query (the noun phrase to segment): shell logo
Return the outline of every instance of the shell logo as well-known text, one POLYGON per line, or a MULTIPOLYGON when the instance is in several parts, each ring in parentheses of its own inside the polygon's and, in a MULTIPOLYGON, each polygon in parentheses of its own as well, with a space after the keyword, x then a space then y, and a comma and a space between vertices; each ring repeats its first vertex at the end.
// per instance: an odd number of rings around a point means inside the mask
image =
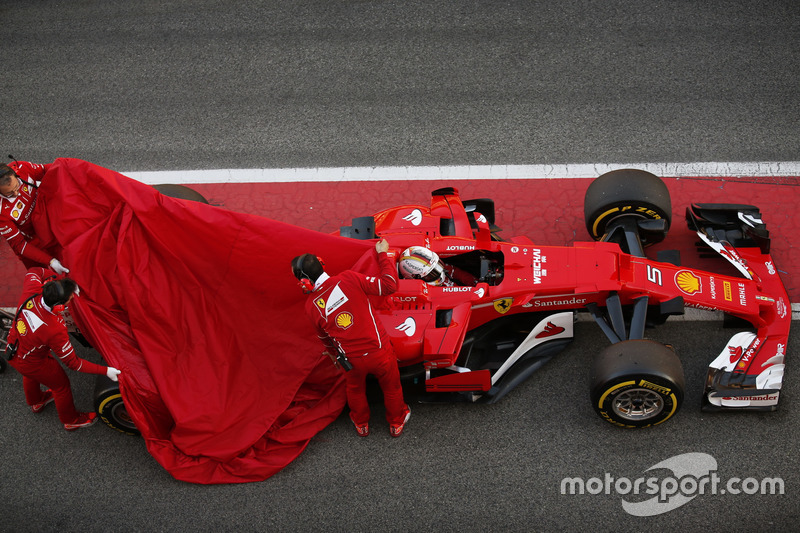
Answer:
POLYGON ((338 327, 342 329, 346 329, 353 325, 353 316, 348 312, 343 312, 336 315, 335 322, 338 327))
POLYGON ((20 320, 18 320, 16 325, 16 329, 17 329, 19 335, 26 335, 27 331, 27 327, 24 321, 20 320))
POLYGON ((691 295, 702 291, 701 279, 689 271, 684 270, 678 272, 675 276, 675 282, 679 289, 686 294, 691 295))

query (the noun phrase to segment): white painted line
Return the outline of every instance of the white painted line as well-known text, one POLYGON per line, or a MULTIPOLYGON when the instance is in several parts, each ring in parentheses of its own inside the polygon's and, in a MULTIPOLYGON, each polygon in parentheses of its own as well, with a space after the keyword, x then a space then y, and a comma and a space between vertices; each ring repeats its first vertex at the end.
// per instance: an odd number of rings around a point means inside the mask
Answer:
POLYGON ((624 168, 633 168, 645 170, 662 177, 718 177, 735 178, 758 177, 800 177, 800 161, 783 162, 724 162, 668 163, 590 164, 515 165, 414 166, 285 168, 281 169, 224 169, 169 171, 134 171, 121 173, 147 184, 169 183, 182 184, 229 183, 282 183, 435 180, 557 179, 593 178, 609 171, 624 168))

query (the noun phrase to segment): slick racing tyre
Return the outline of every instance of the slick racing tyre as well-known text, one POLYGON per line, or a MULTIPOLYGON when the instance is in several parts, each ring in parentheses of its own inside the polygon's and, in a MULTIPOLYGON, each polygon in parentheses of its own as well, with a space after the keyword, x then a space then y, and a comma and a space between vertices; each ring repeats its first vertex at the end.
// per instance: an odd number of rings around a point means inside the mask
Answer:
POLYGON ((119 388, 119 384, 102 375, 98 376, 95 387, 95 394, 94 405, 96 411, 104 423, 116 430, 129 435, 139 435, 140 433, 132 420, 125 407, 119 388))
POLYGON ((151 186, 162 194, 169 197, 174 198, 188 200, 206 204, 209 203, 206 198, 196 191, 186 186, 175 184, 159 184, 151 186))
MULTIPOLYGON (((124 433, 131 435, 139 435, 140 433, 125 407, 118 383, 111 380, 106 375, 99 375, 95 384, 94 403, 95 409, 102 421, 110 427, 124 433)), ((152 187, 165 196, 207 204, 209 203, 201 194, 186 186, 175 184, 159 184, 152 187)))
POLYGON ((685 385, 681 362, 670 347, 650 340, 628 340, 611 345, 594 358, 591 367, 591 401, 596 412, 605 420, 620 427, 641 428, 660 424, 674 415, 680 407, 684 397, 685 385))
POLYGON ((593 239, 599 240, 603 238, 610 223, 622 217, 631 217, 642 220, 666 220, 665 231, 655 232, 642 232, 640 236, 643 246, 654 244, 663 240, 671 223, 671 200, 666 186, 662 180, 650 172, 634 169, 623 169, 605 173, 592 182, 586 192, 584 200, 584 211, 586 227, 593 239))
POLYGON ((3 310, 0 310, 0 373, 4 373, 8 365, 6 358, 7 337, 13 324, 14 315, 3 310))

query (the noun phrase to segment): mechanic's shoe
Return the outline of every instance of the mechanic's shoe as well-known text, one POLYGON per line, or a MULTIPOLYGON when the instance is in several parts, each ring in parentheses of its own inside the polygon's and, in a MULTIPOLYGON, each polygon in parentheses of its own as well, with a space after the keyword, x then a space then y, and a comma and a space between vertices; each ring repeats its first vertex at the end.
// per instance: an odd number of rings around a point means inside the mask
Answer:
POLYGON ((80 413, 78 418, 76 422, 69 424, 64 424, 64 428, 69 431, 76 430, 83 427, 87 427, 93 425, 98 419, 96 413, 92 412, 86 413, 80 413))
POLYGON ((358 435, 361 437, 365 437, 369 435, 370 431, 369 428, 369 424, 358 424, 354 423, 354 425, 358 435))
POLYGON ((42 402, 36 403, 30 406, 33 412, 34 413, 38 413, 42 411, 46 405, 54 401, 54 397, 51 389, 47 389, 44 393, 44 399, 42 402))
POLYGON ((411 416, 410 408, 407 404, 407 412, 405 417, 402 423, 398 425, 393 425, 395 424, 390 425, 390 433, 392 437, 399 437, 403 432, 405 427, 411 416))
POLYGON ((370 432, 369 429, 369 423, 360 424, 354 421, 352 417, 352 413, 350 413, 350 418, 354 425, 357 433, 360 437, 364 437, 368 436, 370 432))

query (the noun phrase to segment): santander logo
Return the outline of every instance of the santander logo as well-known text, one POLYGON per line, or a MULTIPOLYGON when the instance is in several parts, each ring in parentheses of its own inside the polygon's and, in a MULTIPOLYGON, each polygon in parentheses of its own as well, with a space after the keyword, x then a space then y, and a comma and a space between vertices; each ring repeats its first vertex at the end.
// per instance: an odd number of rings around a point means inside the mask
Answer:
POLYGON ((728 346, 730 354, 730 362, 733 363, 741 359, 743 352, 743 348, 740 346, 728 346))
POLYGON ((414 209, 411 213, 403 217, 403 221, 404 220, 411 223, 412 225, 417 226, 422 222, 423 216, 422 212, 418 209, 414 209))
POLYGON ((395 328, 398 331, 405 333, 408 337, 412 337, 416 331, 416 321, 411 317, 407 317, 404 322, 395 328))
POLYGON ((556 325, 549 321, 546 325, 544 330, 536 335, 535 338, 544 338, 552 336, 557 335, 565 331, 565 328, 556 325))

